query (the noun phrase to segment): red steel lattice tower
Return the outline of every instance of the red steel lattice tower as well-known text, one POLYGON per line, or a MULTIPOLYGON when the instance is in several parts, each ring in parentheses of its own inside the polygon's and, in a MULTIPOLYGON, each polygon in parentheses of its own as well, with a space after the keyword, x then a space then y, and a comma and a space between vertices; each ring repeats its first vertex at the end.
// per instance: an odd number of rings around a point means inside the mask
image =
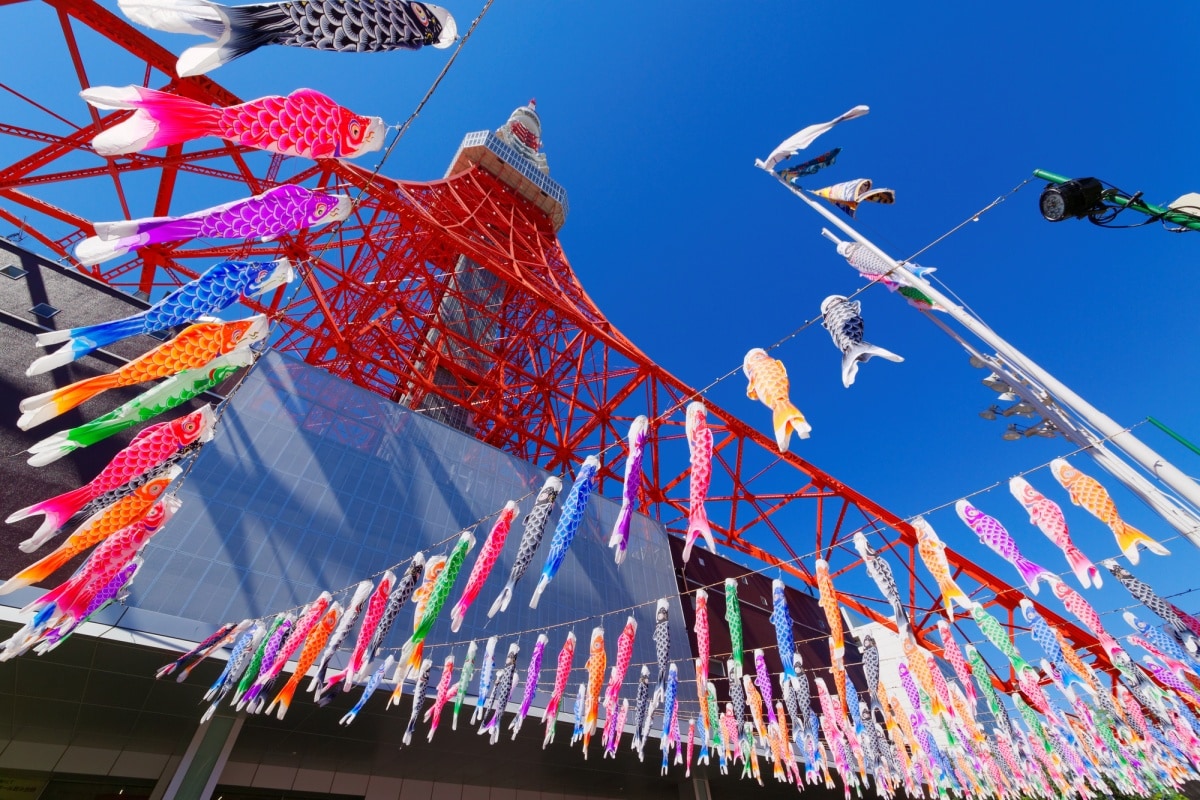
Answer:
MULTIPOLYGON (((265 155, 229 144, 168 147, 164 153, 101 159, 89 146, 93 136, 126 116, 124 111, 75 123, 5 84, 1 87, 44 114, 49 130, 0 122, 5 145, 22 146, 26 155, 0 167, 0 218, 65 260, 76 242, 93 232, 90 221, 66 200, 101 191, 117 199, 107 218, 191 211, 175 194, 179 180, 223 183, 222 196, 243 197, 283 183, 340 188, 359 200, 350 219, 331 231, 302 232, 268 243, 189 243, 148 247, 125 260, 81 270, 109 284, 152 298, 197 275, 216 259, 287 256, 301 268, 302 287, 286 287, 248 306, 275 318, 275 346, 368 389, 413 407, 551 471, 570 471, 587 453, 604 452, 600 491, 614 497, 620 490, 623 439, 631 418, 642 413, 655 420, 641 509, 678 533, 686 522, 688 471, 681 410, 697 393, 652 360, 610 324, 578 283, 555 234, 567 216, 566 192, 548 175, 534 102, 517 110, 501 130, 467 134, 444 179, 431 182, 397 181, 335 159, 312 162, 265 155), (146 206, 146 180, 153 186, 151 206, 146 206)), ((915 532, 904 520, 792 453, 778 454, 770 437, 709 403, 716 448, 709 516, 721 544, 814 585, 807 555, 816 552, 831 561, 835 576, 869 587, 860 559, 840 545, 860 529, 889 557, 920 637, 936 652, 938 639, 930 636, 942 605, 937 586, 918 569, 915 532)), ((208 78, 174 78, 174 56, 92 0, 44 0, 47 40, 61 38, 82 87, 89 85, 82 29, 100 34, 101 46, 139 59, 145 85, 225 106, 241 100, 208 78)), ((1014 632, 1020 628, 1013 613, 1023 595, 975 563, 948 550, 957 581, 1014 632)), ((1040 605, 1041 614, 1067 632, 1075 646, 1109 667, 1092 635, 1040 605)), ((844 604, 870 619, 886 622, 887 603, 871 594, 842 593, 844 604)))

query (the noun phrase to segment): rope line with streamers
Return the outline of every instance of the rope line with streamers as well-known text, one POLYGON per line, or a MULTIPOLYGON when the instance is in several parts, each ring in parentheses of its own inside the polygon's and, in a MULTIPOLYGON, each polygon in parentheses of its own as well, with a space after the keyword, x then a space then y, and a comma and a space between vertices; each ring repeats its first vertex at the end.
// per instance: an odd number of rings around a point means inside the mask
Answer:
POLYGON ((1033 178, 1027 178, 1010 190, 995 199, 983 208, 928 244, 918 250, 907 258, 905 262, 910 262, 971 223, 978 222, 982 215, 1004 202, 1033 180, 1033 178))
MULTIPOLYGON (((579 617, 568 621, 532 626, 522 630, 494 634, 507 640, 518 640, 536 633, 545 633, 615 616, 619 616, 657 604, 657 598, 598 613, 579 617)), ((438 549, 457 539, 462 533, 472 530, 501 512, 495 511, 483 516, 449 536, 425 548, 421 552, 438 549)), ((725 582, 724 578, 719 581, 702 585, 695 585, 678 593, 682 597, 695 594, 700 590, 710 590, 722 588, 725 582)), ((425 642, 425 649, 430 651, 465 646, 469 640, 459 640, 450 642, 425 642)), ((953 506, 956 500, 946 502, 906 518, 905 522, 953 506)), ((739 582, 748 577, 765 575, 773 566, 749 570, 731 578, 739 582)), ((375 579, 387 571, 399 568, 413 560, 411 556, 362 579, 375 579)), ((277 614, 303 610, 306 604, 253 618, 256 622, 267 622, 277 614)), ((992 484, 965 495, 962 499, 970 498, 993 490, 1003 485, 1005 481, 997 481, 992 484)), ((794 645, 809 644, 828 639, 828 632, 795 641, 794 645)), ((793 563, 824 553, 823 548, 800 555, 781 564, 793 563)), ((357 587, 358 581, 351 585, 329 593, 334 598, 349 594, 357 587)), ((769 613, 770 609, 739 597, 739 606, 745 606, 769 613)), ((964 637, 959 640, 962 644, 980 645, 989 643, 983 638, 964 637)), ((1023 476, 1048 468, 1050 461, 1018 473, 1015 477, 1023 476)), ((815 674, 828 671, 829 666, 803 666, 806 673, 815 674)), ((1139 606, 1135 604, 1098 613, 1104 616, 1139 606)), ((399 653, 403 648, 399 646, 381 648, 380 653, 399 653)), ((765 651, 778 649, 775 643, 765 643, 757 648, 765 651)), ((1014 636, 1031 635, 1031 631, 1020 629, 1010 632, 1014 636)), ((629 667, 652 666, 658 662, 635 662, 629 667)), ((869 535, 882 533, 876 530, 867 530, 865 526, 857 530, 869 535)), ((720 659, 733 654, 727 653, 712 653, 709 657, 720 659)), ((836 546, 840 549, 848 550, 847 537, 836 546)), ((1069 569, 1055 574, 1061 577, 1068 577, 1072 574, 1069 569)), ((1089 448, 1079 448, 1063 457, 1076 455, 1089 448)), ((1165 597, 1174 597, 1196 590, 1185 590, 1165 597)), ((727 680, 727 676, 712 675, 712 680, 727 680)), ((856 666, 862 662, 845 662, 844 667, 856 666)), ((519 498, 518 502, 533 496, 533 491, 519 498)), ((1161 541, 1170 541, 1183 536, 1179 534, 1161 541)), ((624 681, 622 685, 635 685, 637 681, 624 681)), ((688 703, 693 702, 681 697, 678 702, 688 703)), ((909 611, 925 610, 910 606, 909 611)), ((839 592, 848 596, 858 596, 851 593, 839 592)))

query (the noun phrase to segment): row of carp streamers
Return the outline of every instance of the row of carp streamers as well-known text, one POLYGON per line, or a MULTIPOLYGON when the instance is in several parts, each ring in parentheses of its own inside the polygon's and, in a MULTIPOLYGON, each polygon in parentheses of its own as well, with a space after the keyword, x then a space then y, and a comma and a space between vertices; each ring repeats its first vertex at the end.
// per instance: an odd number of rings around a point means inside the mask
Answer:
MULTIPOLYGON (((291 280, 294 274, 286 259, 275 263, 223 262, 140 313, 102 324, 39 334, 37 344, 62 346, 31 364, 28 376, 44 373, 127 337, 185 326, 176 336, 110 373, 88 378, 21 401, 18 425, 24 431, 53 419, 111 389, 166 379, 113 410, 83 424, 47 437, 30 448, 29 464, 39 467, 171 410, 211 390, 254 360, 254 349, 266 341, 270 325, 263 314, 228 322, 209 317, 243 297, 269 291, 291 280)), ((40 655, 54 648, 81 624, 116 600, 123 600, 143 562, 139 552, 179 508, 180 500, 166 490, 185 471, 181 463, 213 438, 217 417, 209 404, 181 417, 145 427, 90 482, 78 488, 12 513, 6 520, 10 524, 41 514, 43 520, 32 536, 18 544, 23 552, 34 553, 78 518, 82 520, 56 549, 9 578, 0 588, 3 595, 44 580, 76 556, 96 548, 70 579, 22 609, 35 615, 2 646, 1 661, 35 648, 40 655)))
MULTIPOLYGON (((263 294, 293 280, 294 272, 286 258, 273 262, 224 261, 135 316, 106 323, 38 335, 39 346, 61 346, 32 363, 27 375, 46 373, 124 338, 188 325, 177 336, 112 372, 23 400, 18 425, 23 431, 50 420, 111 389, 166 379, 105 415, 37 442, 28 463, 39 467, 166 412, 210 390, 254 360, 253 348, 266 343, 270 323, 263 314, 228 323, 210 317, 242 297, 263 294)), ((177 511, 180 501, 166 489, 184 471, 179 462, 213 437, 216 417, 209 405, 182 417, 146 427, 87 485, 10 514, 9 524, 40 514, 44 522, 19 548, 33 553, 78 516, 84 519, 57 549, 4 582, 0 595, 39 582, 79 554, 96 548, 72 577, 22 610, 33 618, 3 645, 1 660, 35 649, 40 654, 53 649, 83 622, 128 593, 131 582, 142 565, 141 549, 177 511)), ((180 76, 201 74, 266 44, 362 52, 449 46, 458 37, 454 20, 443 8, 418 2, 284 2, 229 8, 200 0, 128 0, 120 5, 132 20, 164 31, 198 33, 216 41, 185 51, 176 68, 180 76)), ((223 108, 138 86, 86 88, 80 95, 93 107, 134 112, 93 139, 94 151, 107 158, 177 144, 208 135, 287 156, 348 158, 382 148, 386 127, 380 118, 357 115, 318 92, 304 89, 223 108)), ((155 243, 205 237, 268 241, 290 231, 343 221, 353 209, 350 198, 285 184, 252 197, 184 215, 94 223, 95 235, 80 241, 75 254, 82 265, 98 264, 155 243)))
MULTIPOLYGON (((853 541, 874 581, 893 607, 905 652, 898 672, 911 712, 881 684, 879 652, 871 636, 862 639, 865 698, 846 673, 843 621, 826 561, 815 562, 820 602, 828 623, 834 693, 820 677, 811 681, 799 657, 782 581, 773 581, 773 620, 783 672, 771 676, 763 649, 753 651, 753 673, 746 671, 736 580, 725 581, 726 621, 733 646, 727 665, 728 699, 721 713, 714 680, 709 680, 710 640, 706 589, 695 592, 697 714, 682 737, 678 667, 669 661, 668 601, 657 601, 654 639, 658 675, 643 665, 633 700, 619 697, 630 663, 638 623, 630 616, 620 634, 608 680, 603 626, 593 629, 575 701, 575 733, 586 758, 591 737, 601 732, 605 755, 615 756, 626 727, 633 729, 632 747, 641 756, 652 731, 659 733, 664 772, 674 764, 708 764, 714 752, 722 771, 739 762, 746 777, 762 781, 761 753, 767 756, 778 781, 832 784, 831 768, 842 775, 845 792, 875 784, 878 793, 936 794, 943 790, 1000 796, 1017 792, 1056 798, 1061 786, 1086 797, 1109 791, 1105 783, 1139 795, 1178 785, 1192 775, 1200 752, 1200 722, 1188 704, 1200 702, 1196 644, 1200 623, 1175 609, 1113 561, 1101 562, 1142 602, 1169 624, 1166 632, 1125 615, 1140 634, 1127 639, 1147 650, 1148 675, 1135 666, 1086 601, 1053 573, 1024 559, 1000 522, 961 500, 957 509, 964 523, 1020 571, 1035 594, 1042 580, 1098 638, 1123 679, 1113 696, 1060 631, 1041 617, 1027 599, 1019 605, 1045 655, 1040 666, 1069 702, 1073 714, 1064 713, 1042 688, 1038 672, 1020 653, 999 622, 955 584, 940 539, 924 519, 915 520, 921 558, 939 585, 951 622, 956 604, 966 611, 989 642, 1008 658, 1019 680, 1011 700, 1025 726, 1016 723, 991 683, 989 669, 972 643, 961 650, 946 619, 939 622, 943 656, 958 680, 949 679, 913 634, 890 567, 859 532, 853 541), (993 718, 990 733, 976 706, 981 693, 993 718)), ((406 745, 424 718, 432 741, 444 708, 453 700, 453 727, 476 675, 477 641, 469 643, 456 681, 454 652, 445 657, 429 709, 425 708, 435 662, 422 656, 425 639, 449 598, 475 540, 470 532, 461 534, 448 556, 413 555, 399 579, 394 572, 357 584, 344 608, 326 592, 296 614, 226 624, 200 645, 159 671, 184 678, 193 666, 224 645, 233 645, 229 661, 206 695, 214 709, 227 695, 237 708, 264 709, 263 694, 298 650, 298 667, 270 706, 283 716, 302 678, 317 665, 309 688, 322 705, 357 682, 364 692, 340 722, 350 724, 382 683, 393 687, 387 706, 400 703, 406 682, 413 681, 406 745), (410 599, 413 606, 413 632, 397 653, 378 660, 393 622, 410 599), (331 663, 361 617, 362 624, 344 668, 330 674, 331 663)), ((502 662, 497 661, 498 636, 486 642, 471 719, 495 743, 519 682, 520 643, 511 643, 502 662)), ((1111 527, 1126 555, 1136 562, 1139 547, 1165 553, 1161 545, 1122 522, 1103 486, 1058 460, 1051 471, 1073 499, 1111 527)), ((1017 477, 1010 487, 1034 523, 1056 542, 1083 586, 1100 585, 1099 571, 1071 540, 1060 507, 1017 477)), ((600 461, 587 458, 565 500, 530 606, 535 607, 578 531, 600 461)), ((504 612, 539 547, 563 483, 550 476, 526 516, 514 566, 487 615, 504 612)), ((451 613, 451 630, 458 631, 504 546, 519 508, 511 501, 500 511, 451 613)), ((561 646, 545 711, 543 747, 552 742, 560 705, 574 669, 575 634, 570 630, 561 646)), ((515 739, 538 694, 549 629, 540 632, 528 661, 519 708, 508 726, 515 739)), ((638 485, 648 422, 640 417, 631 425, 627 471, 638 485)), ((624 504, 610 542, 621 558, 624 551, 624 504)), ((702 422, 695 404, 689 408, 689 441, 702 422)))

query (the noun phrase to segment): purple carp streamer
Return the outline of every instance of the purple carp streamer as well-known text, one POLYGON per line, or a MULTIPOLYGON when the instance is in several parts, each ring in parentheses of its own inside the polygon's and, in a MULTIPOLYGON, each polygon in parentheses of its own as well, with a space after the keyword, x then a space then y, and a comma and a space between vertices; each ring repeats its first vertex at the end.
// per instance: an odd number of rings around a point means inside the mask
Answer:
POLYGON ((352 209, 351 199, 346 196, 315 192, 304 187, 289 184, 275 187, 255 196, 175 217, 167 216, 94 223, 95 235, 85 239, 76 246, 75 255, 82 265, 94 265, 116 258, 148 245, 199 238, 272 240, 287 232, 341 221, 348 217, 352 209))
POLYGON ((649 428, 649 419, 641 414, 631 424, 628 436, 628 454, 625 467, 621 506, 609 542, 609 548, 615 548, 614 561, 619 565, 624 561, 628 544, 632 516, 642 481, 642 465, 649 428))

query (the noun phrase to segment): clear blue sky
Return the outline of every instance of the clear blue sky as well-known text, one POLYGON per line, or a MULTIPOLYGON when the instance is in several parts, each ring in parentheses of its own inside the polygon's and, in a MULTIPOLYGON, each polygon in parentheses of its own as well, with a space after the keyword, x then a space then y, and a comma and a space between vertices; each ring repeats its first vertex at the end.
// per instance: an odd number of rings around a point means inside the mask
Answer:
MULTIPOLYGON (((536 96, 553 176, 570 191, 571 214, 560 235, 577 275, 608 317, 646 352, 691 385, 703 385, 739 364, 747 348, 769 345, 817 314, 822 297, 853 292, 862 283, 819 235, 822 221, 752 164, 793 131, 864 102, 872 113, 829 133, 812 149, 845 148, 828 182, 866 176, 897 191, 897 205, 862 209, 859 228, 896 257, 910 255, 1022 181, 1038 166, 1072 176, 1095 175, 1157 203, 1200 188, 1200 161, 1192 144, 1200 119, 1189 89, 1200 10, 1186 4, 1146 7, 1134 3, 958 5, 817 2, 600 4, 498 0, 383 172, 408 179, 440 178, 463 132, 498 126, 515 107, 536 96)), ((1036 212, 1040 183, 1035 182, 919 259, 1007 338, 1124 425, 1153 415, 1200 442, 1196 272, 1200 234, 1172 235, 1158 228, 1109 232, 1083 222, 1047 223, 1036 212)), ((801 455, 904 517, 941 505, 1071 450, 1063 440, 1001 441, 1004 422, 984 422, 977 413, 996 400, 958 347, 897 297, 875 287, 862 296, 868 339, 907 357, 903 364, 870 361, 849 391, 839 384, 839 354, 817 324, 775 352, 789 367, 793 398, 814 426, 812 439, 792 446, 801 455)), ((272 48, 259 51, 210 75, 244 98, 315 87, 357 111, 398 122, 407 117, 448 55, 443 51, 354 56, 272 48)), ((8 30, 50 33, 9 39, 1 80, 77 120, 87 119, 49 8, 26 2, 0 10, 8 30)), ((1030 556, 1058 572, 1067 566, 1002 488, 975 501, 1007 524, 1030 556)), ((1199 585, 1200 550, 1176 538, 1171 561, 1145 556, 1139 573, 1166 594, 1199 585)), ((977 544, 949 508, 930 517, 943 537, 1015 583, 1015 571, 977 544)), ((1175 534, 1083 457, 1072 462, 1103 479, 1130 520, 1161 539, 1175 534)), ((1096 520, 1067 508, 1077 541, 1096 559, 1116 554, 1111 535, 1096 520)), ((765 426, 766 410, 746 400, 740 375, 715 388, 715 402, 765 426)), ((1137 432, 1189 474, 1200 474, 1200 459, 1144 425, 1137 432)), ((141 74, 119 59, 93 67, 92 84, 139 82, 141 74)), ((5 96, 0 105, 19 124, 55 129, 5 96)), ((1106 590, 1091 597, 1100 610, 1130 603, 1123 590, 1106 590)), ((1065 495, 1044 470, 1028 480, 1066 506, 1065 495)), ((449 4, 464 30, 482 4, 449 4)), ((175 53, 199 40, 154 34, 175 53)), ((153 193, 136 198, 135 215, 149 214, 153 193)), ((0 138, 0 163, 11 162, 10 143, 0 138)), ((1200 595, 1191 595, 1184 607, 1200 610, 1200 595)), ((112 199, 93 198, 119 217, 112 199)), ((199 198, 196 207, 231 198, 199 198)))

